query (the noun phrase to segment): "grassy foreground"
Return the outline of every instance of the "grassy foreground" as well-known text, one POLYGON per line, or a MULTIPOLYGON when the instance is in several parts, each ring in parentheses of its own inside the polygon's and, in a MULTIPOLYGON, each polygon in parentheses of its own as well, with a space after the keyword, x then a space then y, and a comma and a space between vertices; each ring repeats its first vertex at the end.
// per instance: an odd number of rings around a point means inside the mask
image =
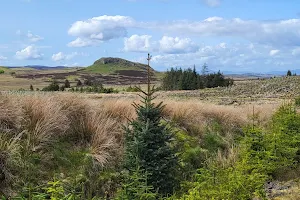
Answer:
MULTIPOLYGON (((0 94, 0 195, 24 199, 42 199, 51 198, 62 199, 66 197, 73 199, 113 199, 122 187, 123 172, 122 167, 124 133, 122 126, 128 123, 128 119, 134 119, 136 114, 132 105, 133 101, 138 103, 139 99, 135 96, 105 95, 88 95, 65 93, 33 93, 16 94, 6 93, 0 94)), ((166 106, 163 113, 163 123, 168 123, 175 135, 174 145, 177 149, 181 172, 178 177, 181 181, 181 187, 168 199, 250 199, 255 197, 270 198, 285 194, 297 199, 300 195, 296 183, 299 167, 297 154, 300 141, 298 137, 300 130, 300 119, 298 114, 294 112, 293 107, 284 107, 275 113, 279 105, 258 105, 254 107, 247 105, 237 107, 233 105, 225 106, 202 102, 195 100, 181 100, 177 101, 165 98, 155 100, 158 102, 163 101, 166 106), (280 191, 280 182, 278 187, 266 188, 264 184, 271 183, 275 180, 280 181, 296 180, 286 190, 290 188, 292 192, 280 191)))

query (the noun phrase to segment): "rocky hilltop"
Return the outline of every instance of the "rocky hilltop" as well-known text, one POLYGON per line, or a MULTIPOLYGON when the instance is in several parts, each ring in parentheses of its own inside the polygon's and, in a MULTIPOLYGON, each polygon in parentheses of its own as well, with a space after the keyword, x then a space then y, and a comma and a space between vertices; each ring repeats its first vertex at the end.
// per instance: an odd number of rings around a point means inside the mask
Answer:
POLYGON ((108 57, 104 57, 94 62, 94 65, 104 65, 109 64, 116 65, 122 67, 137 67, 142 69, 143 70, 147 70, 147 65, 145 64, 129 61, 121 58, 108 57))

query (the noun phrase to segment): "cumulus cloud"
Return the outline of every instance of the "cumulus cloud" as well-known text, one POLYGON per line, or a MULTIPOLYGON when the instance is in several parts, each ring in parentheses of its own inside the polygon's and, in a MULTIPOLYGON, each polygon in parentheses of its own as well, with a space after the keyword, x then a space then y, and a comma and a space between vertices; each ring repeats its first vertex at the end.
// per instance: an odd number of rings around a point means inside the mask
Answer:
POLYGON ((3 56, 0 55, 0 61, 7 60, 7 57, 3 56))
POLYGON ((211 7, 215 7, 220 6, 221 2, 221 0, 201 0, 202 2, 211 7))
POLYGON ((43 59, 43 54, 40 52, 39 51, 35 46, 27 46, 27 47, 19 51, 17 51, 15 55, 17 59, 22 60, 36 60, 43 59))
MULTIPOLYGON (((77 21, 69 28, 68 33, 69 35, 78 37, 79 39, 87 41, 91 42, 87 44, 91 45, 89 44, 96 41, 107 41, 112 39, 126 37, 127 35, 127 27, 132 27, 135 23, 135 21, 130 17, 116 15, 118 16, 111 16, 103 15, 105 16, 94 17, 90 19, 83 21, 77 21)), ((88 46, 84 43, 81 43, 81 46, 88 46)))
POLYGON ((62 61, 69 60, 75 57, 76 56, 81 55, 77 52, 73 52, 69 54, 64 54, 63 52, 59 52, 57 53, 52 55, 52 60, 55 61, 62 61))
POLYGON ((271 56, 273 56, 279 53, 281 51, 277 49, 273 49, 275 50, 271 50, 269 54, 271 56))
POLYGON ((174 37, 164 36, 158 41, 151 41, 152 36, 146 35, 132 35, 131 37, 127 38, 124 39, 124 51, 131 52, 148 52, 150 51, 155 52, 159 52, 163 53, 172 54, 179 53, 177 54, 195 52, 197 51, 199 47, 189 38, 184 38, 174 37))
POLYGON ((34 34, 30 31, 27 31, 27 33, 24 33, 20 30, 19 30, 15 33, 18 35, 23 38, 27 39, 29 42, 33 43, 43 40, 44 38, 38 35, 34 34))
POLYGON ((195 52, 197 51, 199 47, 194 43, 192 41, 190 38, 185 38, 173 37, 163 36, 163 37, 159 42, 160 46, 159 51, 160 49, 160 52, 172 54, 177 53, 186 53, 195 52))
POLYGON ((182 54, 161 54, 153 56, 152 61, 155 65, 163 66, 165 69, 178 66, 185 68, 186 67, 191 67, 195 64, 199 71, 201 67, 206 62, 211 70, 226 70, 230 69, 234 71, 253 71, 264 72, 272 70, 278 70, 283 69, 287 66, 292 66, 296 64, 300 64, 300 60, 293 60, 292 50, 287 49, 280 50, 280 54, 276 51, 274 51, 276 56, 270 56, 270 52, 276 49, 272 49, 272 46, 257 44, 238 44, 240 43, 232 44, 221 43, 216 45, 205 45, 201 46, 197 52, 182 54))
POLYGON ((69 43, 68 44, 69 47, 83 47, 94 46, 100 44, 100 42, 99 41, 95 41, 91 39, 83 38, 78 38, 74 40, 69 43))
POLYGON ((298 47, 292 50, 292 55, 296 56, 299 55, 300 55, 300 47, 298 47))
POLYGON ((300 46, 300 19, 275 20, 271 21, 245 20, 239 18, 225 19, 217 16, 213 16, 199 21, 186 21, 188 20, 161 22, 156 21, 137 21, 130 17, 117 15, 118 16, 109 16, 105 15, 81 21, 74 22, 68 31, 69 35, 77 37, 76 41, 82 44, 76 46, 88 46, 97 41, 107 41, 113 39, 126 37, 129 28, 138 28, 146 30, 159 30, 165 33, 174 33, 178 36, 187 35, 189 38, 193 36, 198 37, 208 36, 209 37, 229 37, 243 39, 253 43, 259 43, 270 44, 279 46, 281 45, 296 46, 300 46))
POLYGON ((241 38, 251 42, 257 42, 267 44, 279 45, 300 46, 300 19, 293 19, 274 21, 266 21, 248 20, 244 20, 239 18, 229 19, 225 19, 218 17, 210 17, 201 21, 183 21, 163 22, 147 23, 151 29, 157 29, 161 30, 165 32, 176 32, 176 34, 189 35, 201 37, 205 36, 216 37, 230 37, 241 38))
POLYGON ((132 35, 131 37, 127 38, 124 39, 124 50, 128 52, 145 52, 150 51, 153 47, 150 41, 152 36, 148 35, 132 35))

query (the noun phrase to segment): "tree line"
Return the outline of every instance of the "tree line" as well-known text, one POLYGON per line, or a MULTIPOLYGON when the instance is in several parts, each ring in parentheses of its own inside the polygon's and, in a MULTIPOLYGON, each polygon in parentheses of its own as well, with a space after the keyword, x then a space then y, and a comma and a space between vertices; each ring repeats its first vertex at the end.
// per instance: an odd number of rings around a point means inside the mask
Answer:
POLYGON ((190 68, 182 70, 181 68, 171 68, 170 71, 167 71, 165 77, 163 78, 162 89, 165 90, 192 90, 208 88, 212 88, 220 86, 221 87, 225 87, 233 85, 233 80, 229 78, 225 78, 223 74, 219 71, 216 73, 207 73, 206 71, 207 67, 205 66, 202 68, 204 69, 201 75, 197 71, 196 73, 195 65, 193 69, 190 68))

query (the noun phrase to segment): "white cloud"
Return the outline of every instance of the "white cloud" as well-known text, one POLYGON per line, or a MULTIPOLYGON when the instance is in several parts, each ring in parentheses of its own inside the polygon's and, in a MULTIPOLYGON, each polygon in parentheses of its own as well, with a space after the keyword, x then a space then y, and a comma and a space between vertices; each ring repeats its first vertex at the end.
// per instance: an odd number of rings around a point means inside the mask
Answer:
POLYGON ((68 44, 69 47, 85 47, 99 45, 100 43, 100 41, 97 41, 85 38, 78 38, 74 40, 69 43, 68 44))
POLYGON ((190 38, 185 38, 173 37, 163 36, 163 37, 159 42, 160 46, 159 48, 160 52, 172 54, 177 53, 186 53, 195 52, 197 51, 199 47, 194 43, 192 41, 190 38))
POLYGON ((200 48, 189 38, 184 38, 174 37, 164 36, 158 41, 151 41, 152 36, 146 35, 132 35, 131 37, 127 38, 124 39, 124 51, 129 52, 148 52, 150 51, 155 52, 168 53, 166 54, 185 53, 195 52, 200 48))
POLYGON ((221 2, 221 0, 202 0, 202 2, 211 7, 215 7, 220 6, 221 2))
POLYGON ((6 60, 7 60, 7 57, 3 56, 0 55, 0 59, 1 61, 6 60))
POLYGON ((142 23, 141 25, 145 28, 155 29, 162 30, 165 34, 165 32, 169 32, 178 34, 185 35, 200 37, 206 36, 211 37, 230 37, 241 38, 251 42, 256 42, 275 45, 298 46, 300 45, 300 19, 295 19, 267 21, 248 20, 244 20, 239 18, 228 19, 224 19, 219 17, 210 17, 201 21, 190 21, 182 20, 184 21, 142 23))
MULTIPOLYGON (((89 46, 91 45, 89 44, 94 42, 92 41, 107 41, 112 39, 126 37, 127 35, 127 27, 132 27, 135 23, 133 19, 129 17, 125 16, 110 16, 105 15, 96 17, 83 21, 77 21, 69 28, 68 33, 69 35, 78 37, 74 42, 79 39, 82 41, 76 41, 81 45, 74 45, 78 47, 89 46), (89 45, 83 45, 88 41, 89 45)), ((68 46, 75 46, 72 44, 68 46)))
POLYGON ((142 36, 136 35, 132 35, 131 37, 127 38, 124 39, 124 51, 131 52, 148 52, 152 48, 151 41, 150 43, 151 36, 149 35, 140 35, 142 36))
POLYGON ((298 47, 292 50, 292 55, 296 56, 299 55, 300 55, 300 47, 298 47))
POLYGON ((153 56, 152 61, 156 66, 161 66, 165 69, 178 66, 183 68, 187 67, 191 67, 195 64, 197 69, 201 71, 201 67, 204 63, 208 63, 209 69, 216 70, 221 70, 246 71, 265 72, 273 70, 283 70, 288 67, 290 68, 296 65, 300 65, 300 60, 293 59, 292 51, 288 48, 278 49, 274 49, 270 46, 258 44, 229 44, 221 43, 213 46, 205 45, 201 46, 197 52, 182 54, 162 54, 153 56), (277 52, 276 56, 270 57, 270 52, 273 50, 279 50, 272 53, 277 52))
POLYGON ((75 57, 76 56, 80 55, 80 54, 76 52, 72 52, 71 54, 65 54, 62 52, 58 52, 60 53, 54 54, 52 56, 52 60, 55 61, 62 61, 69 60, 75 57))
POLYGON ((27 33, 24 33, 20 30, 19 30, 15 33, 18 35, 23 38, 26 38, 29 42, 33 43, 43 40, 44 38, 38 35, 34 34, 30 31, 27 31, 27 33))
POLYGON ((17 59, 22 60, 36 60, 43 59, 43 54, 39 52, 39 50, 34 46, 28 46, 22 50, 18 51, 17 51, 15 55, 17 59))
POLYGON ((277 49, 273 49, 275 50, 271 50, 269 54, 271 56, 273 56, 279 53, 281 51, 277 49))
POLYGON ((38 35, 35 35, 29 31, 28 30, 27 37, 31 42, 36 42, 44 39, 44 38, 38 35))
MULTIPOLYGON (((300 19, 272 20, 274 21, 245 20, 238 18, 226 19, 216 16, 209 17, 205 19, 197 21, 190 21, 186 20, 162 22, 158 21, 137 21, 130 17, 117 15, 118 16, 110 16, 105 15, 81 21, 76 21, 68 30, 69 35, 77 37, 77 40, 84 40, 90 43, 97 41, 106 41, 117 38, 122 38, 127 36, 127 30, 131 28, 140 28, 146 30, 160 30, 165 34, 170 33, 175 34, 178 36, 193 37, 191 36, 200 37, 206 36, 209 37, 228 37, 246 40, 253 43, 262 43, 272 45, 300 46, 300 19)), ((221 1, 211 0, 210 5, 216 5, 221 1)))

